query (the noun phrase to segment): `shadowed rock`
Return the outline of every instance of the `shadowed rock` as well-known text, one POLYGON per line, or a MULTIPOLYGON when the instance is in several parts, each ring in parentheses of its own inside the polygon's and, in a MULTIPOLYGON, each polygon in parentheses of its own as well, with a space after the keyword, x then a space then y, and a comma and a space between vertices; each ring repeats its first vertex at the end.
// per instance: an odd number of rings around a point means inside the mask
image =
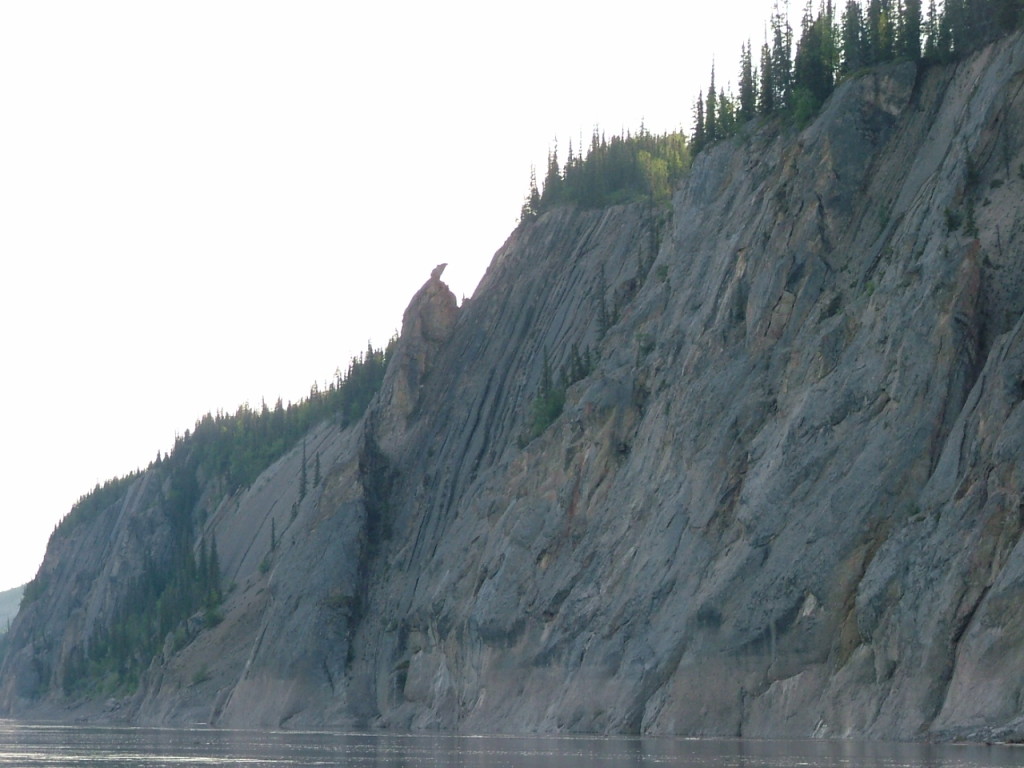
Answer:
POLYGON ((460 308, 437 267, 409 304, 383 386, 361 422, 346 430, 325 422, 305 438, 324 460, 324 482, 302 498, 295 489, 303 455, 297 446, 245 490, 204 489, 215 503, 204 529, 217 531, 229 593, 221 621, 180 649, 167 644, 132 695, 104 714, 104 701, 63 699, 58 681, 71 643, 110 620, 145 554, 166 551, 168 530, 154 508, 158 490, 146 473, 72 537, 54 537, 41 570, 43 593, 15 620, 0 683, 2 712, 123 717, 136 722, 306 726, 347 724, 494 731, 648 732, 695 735, 1022 738, 1023 647, 1024 304, 1024 110, 1024 40, 1017 34, 951 67, 889 66, 846 80, 803 132, 774 124, 702 152, 666 212, 637 202, 601 210, 556 209, 518 227, 498 252, 471 301, 460 308), (557 375, 573 358, 589 350, 593 370, 567 388, 562 413, 538 433, 532 418, 546 360, 557 375), (274 519, 281 539, 268 568, 262 568, 274 519), (970 209, 978 231, 953 226, 970 209))

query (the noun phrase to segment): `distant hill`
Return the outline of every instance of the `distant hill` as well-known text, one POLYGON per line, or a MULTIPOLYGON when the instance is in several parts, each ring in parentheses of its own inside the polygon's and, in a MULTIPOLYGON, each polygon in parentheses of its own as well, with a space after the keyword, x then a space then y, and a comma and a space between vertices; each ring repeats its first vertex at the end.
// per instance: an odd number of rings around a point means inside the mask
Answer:
POLYGON ((24 589, 24 585, 6 591, 0 592, 0 635, 5 634, 8 628, 9 623, 14 619, 18 611, 24 589))

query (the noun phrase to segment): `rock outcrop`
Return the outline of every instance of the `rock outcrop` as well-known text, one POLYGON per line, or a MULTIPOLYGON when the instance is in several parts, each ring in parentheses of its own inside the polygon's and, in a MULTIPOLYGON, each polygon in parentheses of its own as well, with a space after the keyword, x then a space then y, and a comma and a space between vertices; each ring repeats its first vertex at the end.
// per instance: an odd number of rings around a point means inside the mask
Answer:
POLYGON ((305 438, 324 460, 324 482, 299 495, 300 448, 282 458, 245 490, 205 489, 230 591, 220 621, 181 649, 167 644, 132 697, 111 703, 67 700, 56 683, 69 639, 114 615, 121 584, 166 537, 146 472, 72 537, 54 537, 42 568, 44 591, 15 621, 0 683, 0 710, 9 713, 75 713, 153 723, 207 722, 240 726, 371 725, 475 731, 589 731, 704 735, 1015 739, 1024 737, 1020 700, 1024 669, 1024 286, 1024 39, 1018 34, 948 67, 890 66, 845 81, 805 131, 770 125, 703 152, 666 211, 637 203, 600 210, 559 209, 518 227, 497 254, 474 296, 459 309, 437 270, 409 306, 383 387, 361 423, 346 430, 326 423, 305 438), (557 369, 588 347, 594 368, 567 390, 563 413, 539 435, 530 430, 545 359, 557 369))

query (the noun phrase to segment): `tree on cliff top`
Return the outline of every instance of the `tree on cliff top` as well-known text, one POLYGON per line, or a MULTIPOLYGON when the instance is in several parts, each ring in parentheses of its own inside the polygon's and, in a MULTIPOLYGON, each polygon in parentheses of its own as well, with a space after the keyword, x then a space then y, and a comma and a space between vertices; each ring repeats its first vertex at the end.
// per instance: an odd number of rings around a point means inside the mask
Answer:
POLYGON ((647 200, 659 203, 667 201, 673 187, 690 166, 691 158, 688 139, 681 133, 652 134, 642 126, 636 135, 628 133, 608 139, 595 128, 587 154, 570 152, 565 165, 559 168, 557 149, 549 155, 548 171, 543 189, 534 211, 542 213, 563 204, 573 204, 593 208, 638 200, 647 200))
POLYGON ((802 17, 799 37, 795 43, 787 8, 775 1, 769 21, 770 32, 762 45, 758 77, 753 76, 749 42, 741 47, 739 110, 732 126, 722 119, 723 107, 736 102, 728 90, 698 94, 696 110, 702 117, 694 126, 691 143, 695 152, 718 139, 727 138, 751 116, 750 103, 756 103, 758 114, 792 116, 799 125, 811 117, 831 93, 839 79, 853 75, 862 68, 894 61, 945 61, 963 56, 1021 26, 1024 21, 1024 0, 946 0, 939 11, 935 0, 930 0, 926 16, 919 0, 848 0, 840 13, 830 0, 820 0, 816 12, 812 0, 807 0, 802 17))

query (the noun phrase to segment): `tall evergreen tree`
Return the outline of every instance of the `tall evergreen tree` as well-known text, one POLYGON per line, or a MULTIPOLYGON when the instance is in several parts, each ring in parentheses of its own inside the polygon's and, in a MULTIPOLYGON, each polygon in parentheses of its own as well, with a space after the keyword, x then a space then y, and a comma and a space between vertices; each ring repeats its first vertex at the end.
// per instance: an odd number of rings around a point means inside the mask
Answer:
MULTIPOLYGON (((834 85, 834 59, 832 41, 832 23, 827 11, 824 7, 816 18, 809 18, 806 14, 801 26, 802 30, 794 65, 794 92, 798 94, 798 102, 803 110, 813 113, 830 94, 834 85)), ((808 9, 806 13, 810 13, 810 2, 808 2, 808 9)))
POLYGON ((774 8, 771 22, 772 30, 772 46, 771 50, 773 98, 775 109, 785 109, 790 106, 792 91, 792 39, 793 35, 787 12, 783 13, 776 2, 774 8))
POLYGON ((930 60, 938 59, 938 40, 940 19, 936 4, 936 0, 929 0, 928 12, 924 22, 924 40, 923 58, 930 60))
POLYGON ((1012 31, 1021 25, 1024 20, 1024 2, 1021 0, 995 0, 995 7, 994 14, 997 34, 1001 34, 1012 31))
POLYGON ((758 110, 760 114, 765 115, 771 114, 775 109, 776 105, 775 98, 774 69, 769 45, 766 41, 762 46, 759 71, 760 75, 760 86, 758 90, 758 110))
POLYGON ((717 96, 715 88, 715 68, 713 63, 711 71, 711 79, 705 104, 705 135, 707 142, 711 143, 719 138, 717 107, 717 96))
POLYGON ((734 134, 736 129, 736 113, 734 101, 724 88, 720 88, 717 101, 718 117, 718 125, 717 129, 719 138, 725 138, 734 134))
POLYGON ((842 57, 840 69, 842 74, 847 74, 857 71, 866 65, 867 61, 863 19, 860 4, 855 0, 848 0, 847 4, 842 16, 841 33, 841 39, 842 57))
POLYGON ((558 158, 557 139, 556 139, 554 148, 548 157, 548 164, 547 171, 544 182, 544 187, 542 201, 547 206, 561 202, 562 192, 562 178, 558 158))
POLYGON ((704 146, 706 142, 703 91, 700 91, 694 109, 694 129, 692 139, 694 151, 699 152, 704 146))
POLYGON ((540 211, 541 196, 537 186, 535 167, 531 165, 529 189, 527 197, 523 204, 521 215, 521 219, 525 221, 536 217, 540 211))
POLYGON ((922 55, 921 39, 922 25, 922 15, 921 0, 905 0, 900 16, 899 33, 899 42, 901 55, 913 61, 918 61, 922 55))
POLYGON ((747 122, 755 116, 757 108, 757 92, 752 61, 751 44, 749 40, 744 45, 741 52, 741 61, 739 85, 739 104, 738 117, 740 122, 747 122))
POLYGON ((1004 31, 1003 25, 1014 20, 1015 16, 1019 15, 1020 4, 1019 0, 961 0, 959 24, 953 28, 959 30, 954 36, 954 47, 958 54, 968 53, 979 48, 995 39, 1004 31))
POLYGON ((954 26, 958 23, 961 3, 957 0, 945 0, 938 16, 938 20, 935 51, 937 60, 946 61, 953 56, 955 43, 954 26))
POLYGON ((806 0, 803 13, 801 17, 801 38, 807 35, 814 22, 814 15, 813 0, 806 0))
POLYGON ((893 34, 891 4, 890 0, 869 0, 866 18, 867 63, 873 65, 891 60, 893 55, 893 34))

